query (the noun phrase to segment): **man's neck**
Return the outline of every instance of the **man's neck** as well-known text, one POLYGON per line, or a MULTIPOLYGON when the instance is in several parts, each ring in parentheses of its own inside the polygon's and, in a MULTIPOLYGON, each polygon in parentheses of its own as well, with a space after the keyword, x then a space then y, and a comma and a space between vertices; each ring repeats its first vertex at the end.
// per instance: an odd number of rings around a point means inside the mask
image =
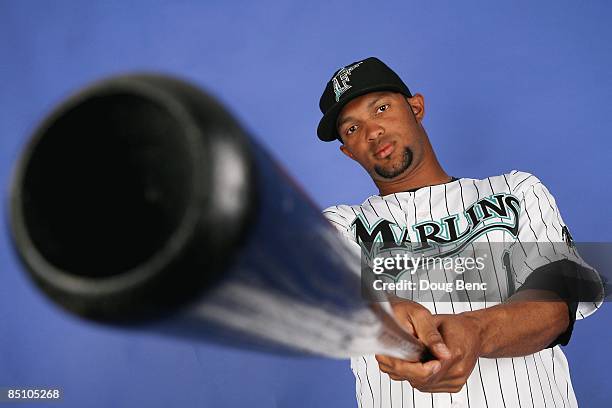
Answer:
POLYGON ((410 173, 395 180, 391 181, 375 181, 381 196, 392 194, 429 186, 446 183, 453 179, 439 166, 432 166, 427 169, 416 169, 410 173))

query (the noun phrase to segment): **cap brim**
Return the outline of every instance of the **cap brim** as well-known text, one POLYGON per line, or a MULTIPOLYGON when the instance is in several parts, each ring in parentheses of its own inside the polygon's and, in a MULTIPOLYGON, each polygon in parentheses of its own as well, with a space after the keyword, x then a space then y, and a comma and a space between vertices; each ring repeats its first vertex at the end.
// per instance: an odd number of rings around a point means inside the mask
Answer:
POLYGON ((339 136, 336 127, 337 118, 344 106, 357 97, 373 92, 380 91, 395 91, 406 95, 405 91, 396 85, 388 84, 377 84, 376 86, 368 87, 355 92, 349 96, 333 105, 324 115, 321 119, 318 126, 317 131, 318 138, 323 141, 330 142, 330 141, 339 140, 339 136))

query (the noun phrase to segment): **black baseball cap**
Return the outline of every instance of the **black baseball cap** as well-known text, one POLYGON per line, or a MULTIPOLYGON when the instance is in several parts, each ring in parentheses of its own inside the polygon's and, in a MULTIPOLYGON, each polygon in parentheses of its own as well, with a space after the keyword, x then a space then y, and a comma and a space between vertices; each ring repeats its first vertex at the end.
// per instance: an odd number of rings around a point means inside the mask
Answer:
POLYGON ((408 88, 396 73, 376 57, 370 57, 363 60, 354 62, 337 70, 327 84, 318 104, 324 116, 320 121, 317 130, 317 134, 320 140, 325 141, 341 140, 336 129, 337 118, 343 107, 354 98, 371 92, 382 91, 394 91, 412 97, 408 88))

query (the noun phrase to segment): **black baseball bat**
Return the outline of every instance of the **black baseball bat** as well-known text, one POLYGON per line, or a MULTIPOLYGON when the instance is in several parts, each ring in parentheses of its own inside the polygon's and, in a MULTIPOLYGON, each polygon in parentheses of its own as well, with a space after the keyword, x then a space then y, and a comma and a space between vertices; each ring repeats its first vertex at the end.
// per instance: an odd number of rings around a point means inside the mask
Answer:
POLYGON ((211 96, 185 81, 161 75, 138 74, 113 77, 88 86, 59 105, 37 128, 15 167, 10 192, 10 227, 15 250, 32 280, 53 302, 86 319, 272 352, 311 353, 338 358, 375 352, 416 360, 424 350, 421 343, 401 329, 384 304, 370 303, 361 296, 359 256, 349 249, 309 198, 264 149, 253 140, 224 107, 211 96))

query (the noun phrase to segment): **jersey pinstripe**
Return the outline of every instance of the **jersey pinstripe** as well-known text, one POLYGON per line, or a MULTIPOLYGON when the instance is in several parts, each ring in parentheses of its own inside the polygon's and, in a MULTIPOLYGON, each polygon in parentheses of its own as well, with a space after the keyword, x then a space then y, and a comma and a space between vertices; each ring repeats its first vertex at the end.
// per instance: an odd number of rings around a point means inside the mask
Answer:
MULTIPOLYGON (((499 194, 513 195, 521 205, 516 236, 501 228, 496 228, 494 223, 504 221, 494 217, 477 221, 485 233, 466 237, 466 247, 475 252, 488 252, 488 266, 481 272, 470 274, 469 279, 474 282, 487 282, 487 290, 482 298, 472 299, 468 292, 455 291, 448 294, 446 299, 435 297, 433 292, 414 298, 414 293, 397 295, 419 301, 433 313, 459 313, 491 306, 509 297, 515 288, 520 287, 531 272, 541 266, 559 259, 568 259, 587 266, 572 246, 563 251, 551 244, 564 241, 563 232, 564 224, 553 197, 537 177, 528 173, 514 170, 510 173, 479 180, 464 178, 444 184, 421 188, 412 192, 403 192, 382 196, 371 196, 360 205, 340 205, 327 208, 323 213, 338 230, 355 252, 360 251, 360 240, 355 231, 354 221, 359 218, 372 227, 382 220, 388 221, 399 234, 406 233, 411 242, 422 242, 423 234, 417 226, 427 222, 436 222, 443 226, 443 219, 456 219, 457 231, 464 231, 474 225, 478 217, 482 217, 483 206, 478 213, 474 205, 485 198, 492 200, 499 194), (511 271, 502 261, 498 249, 504 247, 512 248, 510 257, 511 271)), ((525 357, 507 358, 480 358, 462 390, 457 393, 423 393, 412 388, 409 382, 392 380, 378 369, 378 364, 373 355, 360 356, 351 359, 351 368, 356 378, 356 399, 360 408, 405 407, 532 408, 572 408, 578 406, 571 383, 567 361, 560 347, 556 346, 525 357)), ((585 318, 599 307, 599 303, 579 303, 576 319, 585 318)))

